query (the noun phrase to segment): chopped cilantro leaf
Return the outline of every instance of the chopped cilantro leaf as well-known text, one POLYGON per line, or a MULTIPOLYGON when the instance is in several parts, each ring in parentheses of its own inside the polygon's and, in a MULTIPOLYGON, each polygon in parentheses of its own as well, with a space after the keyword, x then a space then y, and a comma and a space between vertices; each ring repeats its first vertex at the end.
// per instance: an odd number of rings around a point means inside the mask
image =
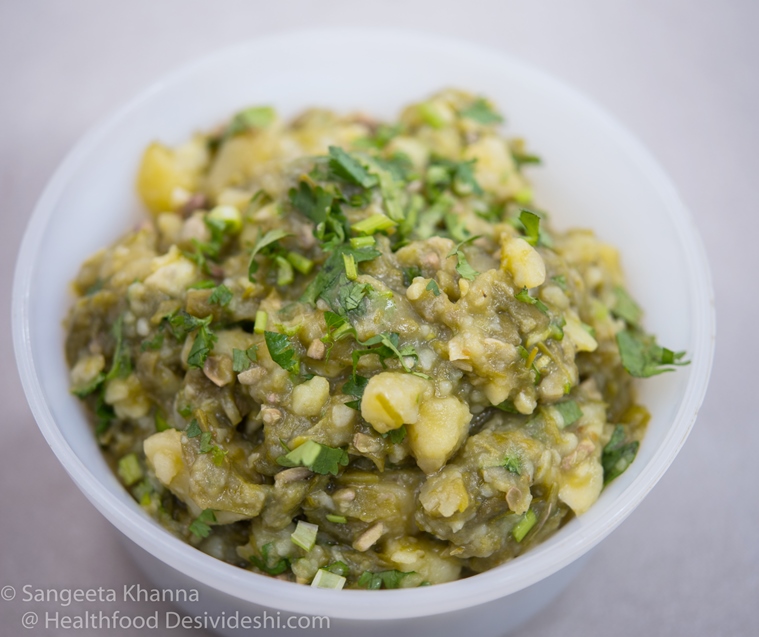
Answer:
POLYGON ((617 333, 616 338, 623 366, 632 376, 644 378, 671 371, 675 371, 667 365, 688 365, 689 361, 680 361, 685 355, 685 351, 675 352, 658 345, 654 336, 645 333, 638 329, 626 329, 617 333))
POLYGON ((281 229, 275 229, 268 232, 258 239, 251 252, 248 270, 248 276, 250 281, 255 281, 254 276, 259 267, 256 257, 259 253, 265 254, 267 248, 281 239, 291 234, 281 229))
POLYGON ((541 300, 531 296, 527 288, 526 287, 516 294, 515 293, 515 298, 521 302, 531 305, 533 305, 544 314, 548 315, 548 308, 541 300))
POLYGON ((131 372, 131 359, 128 347, 124 340, 123 329, 123 314, 121 314, 112 327, 112 334, 116 341, 111 367, 104 380, 109 380, 115 378, 128 376, 131 372))
POLYGON ((189 286, 187 290, 194 289, 210 289, 215 288, 218 284, 213 280, 209 279, 205 279, 200 281, 189 286))
POLYGON ((561 416, 563 421, 563 428, 573 424, 583 416, 583 413, 575 400, 568 400, 554 404, 553 406, 561 416))
POLYGON ((104 386, 101 385, 97 397, 95 407, 95 413, 97 420, 95 431, 98 435, 105 433, 116 418, 116 415, 112 407, 105 402, 104 393, 104 386))
POLYGON ((389 440, 394 444, 398 444, 402 443, 405 438, 407 434, 407 430, 405 425, 403 425, 399 428, 388 431, 386 435, 389 440))
POLYGON ((409 287, 412 283, 414 278, 421 276, 421 269, 417 266, 411 266, 406 268, 402 268, 403 283, 405 287, 409 287))
POLYGON ((250 368, 251 363, 257 361, 257 345, 254 345, 246 350, 241 350, 233 347, 233 372, 238 373, 243 372, 250 368))
POLYGON ((200 442, 199 449, 200 453, 204 454, 210 452, 213 447, 211 443, 213 436, 212 432, 203 432, 200 437, 200 442))
POLYGON ((507 399, 503 401, 503 402, 499 404, 493 406, 500 410, 509 413, 517 414, 519 413, 512 401, 507 399))
POLYGON ((249 559, 258 569, 268 574, 273 576, 281 574, 289 568, 290 564, 289 560, 285 557, 281 558, 273 564, 271 564, 270 553, 273 546, 271 542, 264 545, 261 549, 261 558, 251 555, 249 559))
POLYGON ((612 314, 619 318, 623 319, 627 324, 634 327, 639 324, 642 314, 642 310, 622 286, 616 286, 614 289, 615 301, 614 305, 611 309, 612 314))
POLYGON ((201 513, 189 526, 189 531, 199 538, 207 538, 211 531, 210 524, 214 524, 218 522, 212 509, 204 509, 201 513))
POLYGON ((540 233, 540 217, 534 213, 528 210, 522 209, 519 218, 525 230, 525 239, 530 245, 534 246, 538 244, 540 233))
POLYGON ((202 434, 202 430, 201 430, 198 422, 194 417, 190 422, 185 432, 188 438, 194 438, 199 436, 202 434))
POLYGON ((378 184, 378 179, 375 175, 371 175, 361 163, 340 147, 330 146, 329 151, 330 158, 329 163, 330 175, 364 188, 370 188, 378 184))
POLYGON ((164 334, 159 331, 150 339, 145 339, 141 344, 141 351, 153 350, 157 350, 161 348, 163 343, 164 338, 164 334))
POLYGON ((371 590, 376 590, 381 588, 390 589, 398 589, 403 579, 410 575, 414 574, 414 572, 403 572, 395 570, 387 570, 376 573, 365 571, 362 573, 357 582, 360 587, 371 590))
POLYGON ((78 385, 71 390, 73 394, 80 398, 84 398, 99 388, 100 386, 106 378, 106 374, 104 372, 100 372, 88 382, 84 384, 78 385))
POLYGON ((210 325, 213 317, 209 316, 204 319, 200 319, 188 313, 184 310, 180 310, 167 317, 167 319, 171 333, 178 340, 182 340, 191 332, 201 327, 210 325))
POLYGON ((346 466, 349 460, 348 455, 343 449, 329 447, 308 439, 303 444, 277 459, 277 463, 282 466, 288 467, 305 466, 315 473, 323 475, 337 475, 341 466, 346 466))
POLYGON ((637 453, 639 446, 639 441, 625 442, 625 431, 623 425, 617 425, 610 440, 603 450, 601 461, 604 473, 604 485, 606 485, 624 472, 633 461, 637 453))
POLYGON ((510 472, 519 475, 522 471, 522 463, 520 458, 516 455, 507 455, 504 459, 501 465, 505 468, 510 472))
POLYGON ((536 155, 514 150, 512 148, 512 156, 518 169, 524 165, 528 165, 533 164, 538 165, 542 163, 542 159, 536 155))
POLYGON ((225 285, 221 284, 214 289, 208 299, 209 304, 222 306, 226 306, 230 302, 233 297, 233 293, 225 285))
POLYGON ((503 118, 500 114, 493 110, 489 103, 485 99, 479 98, 468 107, 460 111, 461 116, 478 122, 485 125, 499 124, 503 122, 503 118))
POLYGON ((331 253, 320 270, 304 292, 302 300, 309 303, 314 304, 320 298, 326 301, 334 312, 342 315, 349 311, 356 309, 368 289, 365 284, 359 284, 348 280, 345 271, 344 255, 348 254, 353 257, 355 264, 375 259, 380 256, 381 252, 371 247, 358 249, 343 245, 331 253))
POLYGON ((456 255, 457 261, 456 270, 465 280, 473 281, 479 273, 473 269, 471 265, 469 264, 463 251, 462 247, 480 237, 478 236, 472 236, 458 243, 454 248, 447 256, 447 259, 456 255))
POLYGON ((224 133, 223 138, 228 138, 245 132, 252 129, 259 129, 268 127, 276 119, 276 112, 272 107, 262 106, 251 107, 237 113, 229 123, 224 133))
POLYGON ((294 208, 310 220, 316 224, 324 223, 330 210, 333 200, 333 196, 317 185, 313 190, 306 181, 301 181, 297 189, 291 188, 289 192, 289 199, 294 208))
POLYGON ((455 170, 453 184, 453 188, 455 193, 461 196, 465 196, 470 194, 481 195, 485 193, 479 184, 476 180, 474 173, 474 164, 476 160, 459 162, 455 170))
MULTIPOLYGON (((341 561, 337 561, 331 563, 324 568, 328 571, 335 574, 343 577, 347 577, 350 572, 350 568, 345 562, 341 561)), ((337 516, 328 514, 326 519, 335 518, 342 518, 343 521, 337 523, 344 523, 346 522, 345 518, 341 516, 337 516)))
POLYGON ((281 334, 275 332, 265 331, 264 334, 266 345, 272 360, 284 369, 292 373, 298 373, 299 369, 299 362, 295 351, 292 346, 291 340, 287 335, 281 334))
POLYGON ((442 293, 437 283, 433 278, 428 283, 425 289, 432 292, 434 296, 438 296, 442 293))
POLYGON ((368 383, 368 379, 362 376, 356 374, 351 376, 343 386, 342 389, 343 394, 349 395, 355 397, 356 400, 347 402, 344 404, 356 410, 360 410, 360 404, 365 389, 368 383))
POLYGON ((552 277, 552 281, 556 283, 563 291, 567 291, 567 281, 565 275, 559 275, 552 277))
POLYGON ((430 377, 417 372, 412 372, 411 367, 405 362, 405 357, 411 357, 418 358, 418 354, 413 346, 406 346, 399 350, 399 335, 393 332, 378 334, 362 342, 357 339, 357 343, 367 349, 354 350, 352 354, 353 362, 353 373, 356 374, 359 359, 364 355, 375 354, 379 357, 381 363, 385 368, 385 360, 396 357, 405 371, 426 378, 430 377))
POLYGON ((217 340, 216 336, 206 325, 202 325, 198 331, 190 351, 187 362, 189 367, 203 368, 205 362, 217 340))

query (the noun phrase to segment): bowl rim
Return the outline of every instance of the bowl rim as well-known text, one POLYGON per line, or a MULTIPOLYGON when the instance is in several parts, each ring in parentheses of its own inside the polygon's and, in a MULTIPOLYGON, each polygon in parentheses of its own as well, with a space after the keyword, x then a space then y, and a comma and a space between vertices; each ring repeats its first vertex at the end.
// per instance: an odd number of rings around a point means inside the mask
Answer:
POLYGON ((715 326, 714 296, 706 254, 693 220, 659 163, 621 124, 588 97, 549 74, 503 52, 462 39, 413 30, 378 28, 316 28, 282 31, 229 46, 193 60, 157 80, 84 134, 54 172, 38 201, 25 231, 16 263, 12 297, 12 329, 15 355, 25 395, 39 428, 53 452, 85 496, 123 534, 164 563, 186 575, 233 597, 289 612, 364 620, 420 617, 475 606, 515 593, 548 577, 589 551, 613 530, 637 507, 671 464, 692 429, 709 380, 714 352, 715 326), (538 546, 516 560, 469 578, 431 587, 387 591, 323 590, 285 582, 244 570, 213 558, 172 536, 143 516, 136 504, 131 507, 110 497, 108 488, 98 481, 66 442, 46 402, 35 367, 30 337, 30 306, 33 271, 46 225, 66 184, 93 148, 127 116, 160 92, 181 82, 199 66, 210 64, 241 51, 292 39, 357 37, 412 40, 415 46, 451 47, 492 60, 498 60, 531 75, 583 106, 615 133, 619 145, 649 179, 662 197, 680 240, 688 267, 689 294, 697 311, 693 317, 693 340, 700 354, 691 365, 690 376, 677 413, 662 443, 637 478, 618 496, 619 506, 609 517, 570 532, 549 547, 538 546), (378 593, 386 603, 377 604, 378 593))

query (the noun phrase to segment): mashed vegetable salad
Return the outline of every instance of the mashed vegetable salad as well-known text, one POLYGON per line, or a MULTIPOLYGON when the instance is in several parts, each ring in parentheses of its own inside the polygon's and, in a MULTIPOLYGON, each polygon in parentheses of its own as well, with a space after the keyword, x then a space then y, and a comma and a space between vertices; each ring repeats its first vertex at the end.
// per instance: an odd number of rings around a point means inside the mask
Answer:
POLYGON ((269 107, 246 108, 220 128, 171 148, 155 142, 145 150, 136 184, 151 217, 116 243, 86 260, 75 282, 77 298, 66 323, 72 391, 88 405, 98 441, 123 483, 145 511, 175 535, 215 557, 256 572, 316 587, 380 589, 436 584, 472 575, 513 559, 592 506, 604 487, 632 463, 650 415, 634 398, 633 377, 650 377, 682 363, 683 355, 659 346, 641 327, 641 310, 626 291, 617 251, 586 230, 556 231, 538 206, 522 170, 541 161, 520 140, 501 137, 501 117, 489 100, 450 89, 406 108, 395 123, 313 109, 286 123, 269 107))

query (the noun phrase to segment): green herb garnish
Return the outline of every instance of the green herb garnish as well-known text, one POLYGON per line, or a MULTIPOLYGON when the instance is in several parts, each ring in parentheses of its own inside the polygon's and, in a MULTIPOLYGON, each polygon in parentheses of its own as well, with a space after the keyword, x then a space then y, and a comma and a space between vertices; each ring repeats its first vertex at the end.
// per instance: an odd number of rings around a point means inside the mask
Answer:
POLYGON ((271 107, 261 106, 247 108, 241 111, 234 116, 228 125, 223 135, 224 139, 255 129, 265 128, 272 124, 276 118, 276 111, 271 107))
POLYGON ((674 371, 669 365, 680 366, 689 364, 689 361, 680 360, 685 356, 685 351, 675 352, 658 345, 654 336, 645 333, 638 329, 625 329, 616 334, 616 338, 623 366, 632 376, 644 378, 660 374, 665 372, 674 371))
POLYGON ((281 229, 275 229, 268 232, 257 240, 251 252, 248 270, 248 277, 251 282, 255 282, 254 274, 258 271, 259 265, 256 257, 259 253, 266 254, 270 251, 272 245, 276 243, 283 238, 291 234, 281 229))
POLYGON ((266 543, 261 549, 261 558, 251 555, 249 559, 258 569, 270 575, 275 576, 280 574, 287 570, 290 566, 289 560, 285 557, 280 558, 278 561, 271 565, 270 553, 273 545, 273 543, 266 543))
POLYGON ((202 434, 202 430, 201 430, 198 422, 194 417, 190 422, 185 431, 188 438, 194 438, 199 436, 202 434))
POLYGON ((266 345, 272 360, 284 369, 292 373, 298 373, 300 368, 298 358, 289 337, 275 332, 265 331, 264 334, 266 345))
POLYGON ((533 305, 544 314, 548 315, 548 308, 541 300, 531 296, 528 290, 525 286, 521 291, 515 294, 515 298, 521 302, 531 305, 533 305))
POLYGON ((629 326, 634 327, 638 325, 642 316, 642 310, 622 286, 617 286, 614 288, 615 302, 611 310, 612 314, 626 322, 629 326))
POLYGON ((435 297, 440 296, 441 291, 437 283, 434 279, 431 279, 425 288, 427 291, 431 291, 435 297))
POLYGON ((364 571, 359 578, 357 584, 362 588, 372 590, 376 590, 381 588, 390 589, 395 589, 399 588, 401 583, 406 577, 416 572, 403 572, 395 570, 387 570, 376 573, 373 573, 368 571, 364 571))
POLYGON ((505 468, 510 472, 519 475, 522 471, 522 463, 520 458, 516 455, 507 455, 504 459, 501 465, 505 468))
POLYGON ((567 400, 565 401, 554 404, 553 407, 561 416, 563 421, 563 428, 573 424, 583 416, 583 413, 575 400, 567 400))
POLYGON ((212 305, 225 306, 230 302, 233 297, 233 293, 225 285, 221 284, 214 289, 208 299, 208 303, 212 305))
POLYGON ((531 507, 513 527, 511 532, 514 539, 520 543, 534 526, 537 521, 537 517, 533 509, 531 507))
POLYGON ((485 125, 499 124, 504 121, 502 116, 494 110, 485 99, 479 98, 471 104, 471 105, 460 111, 460 116, 471 119, 485 125))
POLYGON ((480 272, 475 271, 468 262, 466 256, 462 250, 463 246, 480 237, 478 236, 472 236, 458 243, 454 248, 447 256, 447 258, 455 256, 457 259, 456 271, 465 279, 472 282, 480 272))
POLYGON ((200 514, 189 526, 189 531, 197 537, 200 538, 207 538, 211 532, 210 524, 215 524, 217 521, 213 509, 205 509, 200 514))
POLYGON ((340 466, 346 466, 349 460, 348 455, 344 450, 323 445, 312 440, 308 440, 301 445, 276 459, 280 466, 288 467, 305 466, 315 473, 323 475, 337 475, 340 466))
POLYGON ((625 442, 625 428, 621 425, 617 425, 610 440, 603 450, 601 461, 604 473, 604 485, 606 485, 624 472, 635 459, 639 446, 639 441, 625 442))
POLYGON ((368 383, 368 379, 355 373, 345 383, 342 388, 342 392, 347 395, 353 396, 357 399, 345 403, 347 406, 360 411, 360 404, 365 389, 368 383))
POLYGON ((357 159, 339 147, 334 146, 330 146, 328 150, 330 158, 329 163, 330 175, 364 188, 370 188, 378 184, 378 180, 376 176, 370 174, 357 159))
POLYGON ((529 244, 533 246, 537 245, 540 237, 540 217, 531 211, 522 209, 519 218, 525 230, 525 239, 529 244))
POLYGON ((217 340, 216 335, 205 325, 201 325, 193 342, 188 358, 188 366, 202 369, 217 340))
POLYGON ((254 345, 246 350, 241 350, 233 347, 233 371, 237 373, 243 372, 250 368, 251 363, 257 362, 257 354, 258 346, 254 345))

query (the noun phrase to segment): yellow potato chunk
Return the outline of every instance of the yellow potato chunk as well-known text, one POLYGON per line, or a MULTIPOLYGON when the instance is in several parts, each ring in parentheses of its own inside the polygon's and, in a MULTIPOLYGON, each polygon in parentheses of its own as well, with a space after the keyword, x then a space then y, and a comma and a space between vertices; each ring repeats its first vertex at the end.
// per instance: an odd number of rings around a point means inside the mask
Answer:
POLYGON ((589 457, 564 474, 558 497, 571 508, 576 515, 580 515, 588 510, 593 503, 598 499, 603 486, 603 469, 598 459, 594 457, 589 457))
POLYGON ((181 432, 175 429, 169 429, 152 435, 144 441, 143 446, 148 463, 152 466, 157 477, 164 485, 169 486, 174 477, 182 471, 184 467, 182 456, 181 432))
POLYGON ((531 288, 536 287, 544 283, 546 276, 545 265, 541 256, 529 243, 520 237, 511 237, 504 235, 501 247, 501 266, 503 270, 510 272, 517 287, 522 288, 531 288))
POLYGON ((433 387, 430 381, 406 373, 396 372, 382 372, 369 379, 361 401, 361 415, 378 433, 385 433, 391 430, 399 428, 405 424, 412 424, 418 421, 420 406, 425 398, 433 394, 433 387))
POLYGON ((175 194, 177 189, 190 190, 194 182, 192 174, 182 170, 182 166, 177 160, 175 152, 159 143, 155 142, 148 147, 143 155, 137 178, 137 189, 143 201, 151 212, 157 213, 174 210, 175 194))
POLYGON ((445 463, 458 449, 466 437, 469 423, 472 417, 466 405, 455 397, 427 399, 419 406, 418 419, 408 427, 408 439, 410 447, 419 467, 427 474, 433 473, 442 467, 445 463))
POLYGON ((404 572, 416 572, 431 584, 442 583, 458 579, 461 569, 461 565, 459 561, 453 558, 440 556, 441 546, 426 539, 410 537, 405 537, 388 541, 383 552, 384 556, 392 563, 397 570, 404 572))
POLYGON ((144 281, 145 285, 171 296, 179 297, 198 276, 198 270, 194 263, 182 255, 178 247, 174 244, 166 254, 153 259, 151 263, 152 272, 144 281))
POLYGON ((329 397, 330 389, 329 381, 321 376, 314 376, 313 378, 295 387, 292 394, 291 410, 297 415, 307 417, 318 416, 329 397))

